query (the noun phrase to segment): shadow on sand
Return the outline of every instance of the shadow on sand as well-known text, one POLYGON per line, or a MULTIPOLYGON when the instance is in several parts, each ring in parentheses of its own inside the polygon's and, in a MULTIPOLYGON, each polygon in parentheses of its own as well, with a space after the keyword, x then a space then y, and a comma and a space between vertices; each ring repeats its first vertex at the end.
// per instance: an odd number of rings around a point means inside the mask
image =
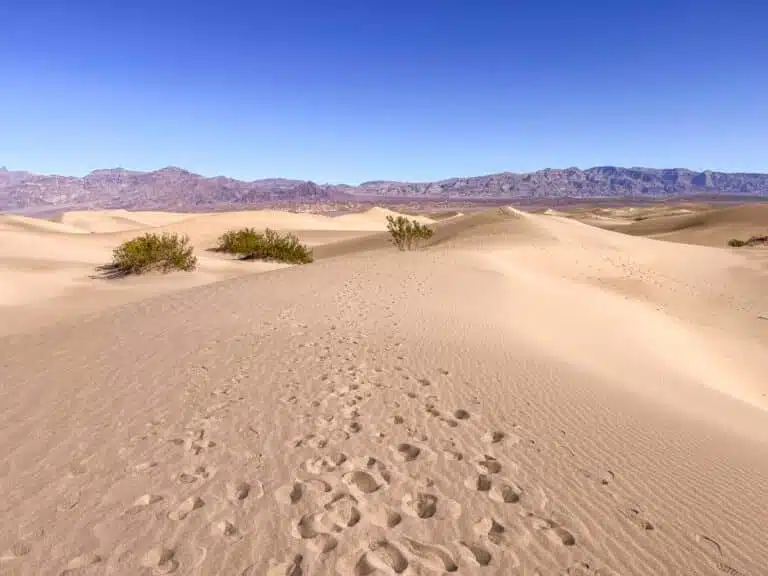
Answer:
POLYGON ((129 275, 128 271, 119 267, 113 263, 100 265, 95 268, 96 273, 88 276, 93 279, 110 280, 123 278, 129 275))

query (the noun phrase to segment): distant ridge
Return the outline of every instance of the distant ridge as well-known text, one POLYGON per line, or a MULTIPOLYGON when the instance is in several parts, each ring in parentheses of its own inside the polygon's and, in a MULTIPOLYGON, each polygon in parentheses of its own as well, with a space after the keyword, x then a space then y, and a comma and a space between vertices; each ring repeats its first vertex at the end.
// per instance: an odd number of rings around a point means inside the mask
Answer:
POLYGON ((414 199, 425 200, 485 201, 560 198, 658 198, 701 195, 714 196, 768 197, 768 174, 750 173, 698 172, 686 169, 627 168, 605 166, 586 169, 549 169, 523 174, 507 172, 488 175, 417 183, 390 181, 370 181, 357 186, 339 185, 323 185, 308 181, 275 178, 252 181, 243 181, 221 176, 208 178, 173 166, 150 172, 131 171, 120 168, 96 170, 83 177, 45 175, 0 169, 0 210, 95 208, 190 210, 206 208, 251 206, 268 203, 374 200, 384 203, 414 199))

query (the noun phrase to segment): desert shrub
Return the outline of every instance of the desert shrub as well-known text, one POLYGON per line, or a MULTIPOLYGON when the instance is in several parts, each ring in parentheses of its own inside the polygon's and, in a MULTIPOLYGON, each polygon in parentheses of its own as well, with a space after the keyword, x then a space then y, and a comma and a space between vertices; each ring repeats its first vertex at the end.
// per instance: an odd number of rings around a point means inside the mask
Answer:
POLYGON ((193 248, 189 244, 189 238, 173 233, 164 233, 160 235, 153 233, 146 233, 144 235, 125 242, 113 251, 113 261, 110 267, 115 273, 126 274, 140 274, 154 271, 169 272, 174 270, 191 271, 196 268, 197 262, 193 248))
POLYGON ((313 261, 312 250, 300 242, 297 236, 289 233, 284 235, 268 228, 262 233, 257 232, 253 227, 225 232, 219 239, 216 251, 238 255, 243 259, 258 259, 277 260, 283 262, 297 264, 309 263, 313 261))
POLYGON ((768 245, 768 236, 752 236, 747 240, 745 241, 737 239, 732 239, 728 241, 728 246, 735 247, 751 246, 768 245))
POLYGON ((239 230, 230 230, 221 235, 218 240, 218 244, 216 251, 240 255, 247 254, 257 248, 261 241, 261 234, 257 232, 254 228, 244 228, 239 230))
POLYGON ((422 241, 431 238, 433 234, 433 230, 426 226, 414 220, 409 219, 404 216, 393 217, 391 215, 387 217, 387 229, 389 232, 393 243, 400 251, 411 250, 422 241))

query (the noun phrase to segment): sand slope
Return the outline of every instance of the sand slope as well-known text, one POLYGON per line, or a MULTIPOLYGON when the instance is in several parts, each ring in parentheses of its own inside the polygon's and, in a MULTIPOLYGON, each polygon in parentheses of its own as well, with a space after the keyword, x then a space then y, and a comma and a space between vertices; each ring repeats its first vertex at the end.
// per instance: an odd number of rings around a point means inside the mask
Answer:
MULTIPOLYGON (((386 230, 386 216, 394 213, 384 209, 374 208, 366 212, 333 218, 323 216, 270 211, 247 211, 192 214, 117 210, 64 212, 51 221, 12 215, 0 215, 0 335, 34 328, 57 321, 79 311, 86 312, 237 276, 281 268, 280 264, 257 262, 242 263, 208 251, 224 231, 244 227, 267 228, 295 232, 309 246, 318 246, 386 230), (121 243, 146 232, 170 232, 188 236, 197 250, 199 268, 195 274, 179 274, 164 278, 128 279, 122 282, 94 282, 97 267, 110 261, 113 249, 121 243)), ((432 223, 428 218, 419 218, 426 223, 432 223)))
POLYGON ((397 253, 380 236, 343 241, 312 265, 247 276, 164 295, 28 333, 0 338, 1 505, 0 572, 12 574, 200 574, 301 575, 438 574, 763 574, 768 561, 763 512, 768 506, 767 341, 765 263, 729 250, 667 243, 598 229, 564 218, 501 210, 467 216, 439 224, 431 246, 421 253, 397 253))
POLYGON ((191 215, 187 213, 177 213, 146 211, 130 211, 122 209, 116 210, 86 211, 74 211, 64 212, 53 220, 85 231, 96 233, 101 233, 131 230, 140 230, 144 228, 168 225, 188 219, 191 215))
POLYGON ((765 236, 768 232, 768 204, 743 205, 712 209, 686 214, 661 215, 636 222, 625 223, 620 229, 623 233, 692 244, 720 247, 725 247, 730 239, 735 238, 745 240, 754 235, 765 236))

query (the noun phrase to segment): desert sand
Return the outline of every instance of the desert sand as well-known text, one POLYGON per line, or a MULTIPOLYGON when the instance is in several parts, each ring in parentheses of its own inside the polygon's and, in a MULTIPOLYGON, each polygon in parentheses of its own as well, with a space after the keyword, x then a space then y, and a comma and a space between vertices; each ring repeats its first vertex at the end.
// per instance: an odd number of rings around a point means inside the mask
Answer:
POLYGON ((55 222, 0 215, 0 495, 0 574, 369 575, 381 574, 760 575, 768 573, 768 377, 768 250, 725 248, 726 239, 760 229, 765 210, 746 207, 671 214, 635 221, 632 213, 601 214, 605 229, 561 212, 530 214, 504 207, 434 222, 435 237, 421 251, 399 253, 387 242, 383 209, 335 218, 274 212, 183 214, 111 212, 62 214, 55 222), (92 276, 118 243, 146 230, 188 233, 201 261, 196 272, 106 281, 92 276), (206 251, 222 231, 244 225, 294 231, 315 248, 316 262, 302 267, 237 261, 206 251))

